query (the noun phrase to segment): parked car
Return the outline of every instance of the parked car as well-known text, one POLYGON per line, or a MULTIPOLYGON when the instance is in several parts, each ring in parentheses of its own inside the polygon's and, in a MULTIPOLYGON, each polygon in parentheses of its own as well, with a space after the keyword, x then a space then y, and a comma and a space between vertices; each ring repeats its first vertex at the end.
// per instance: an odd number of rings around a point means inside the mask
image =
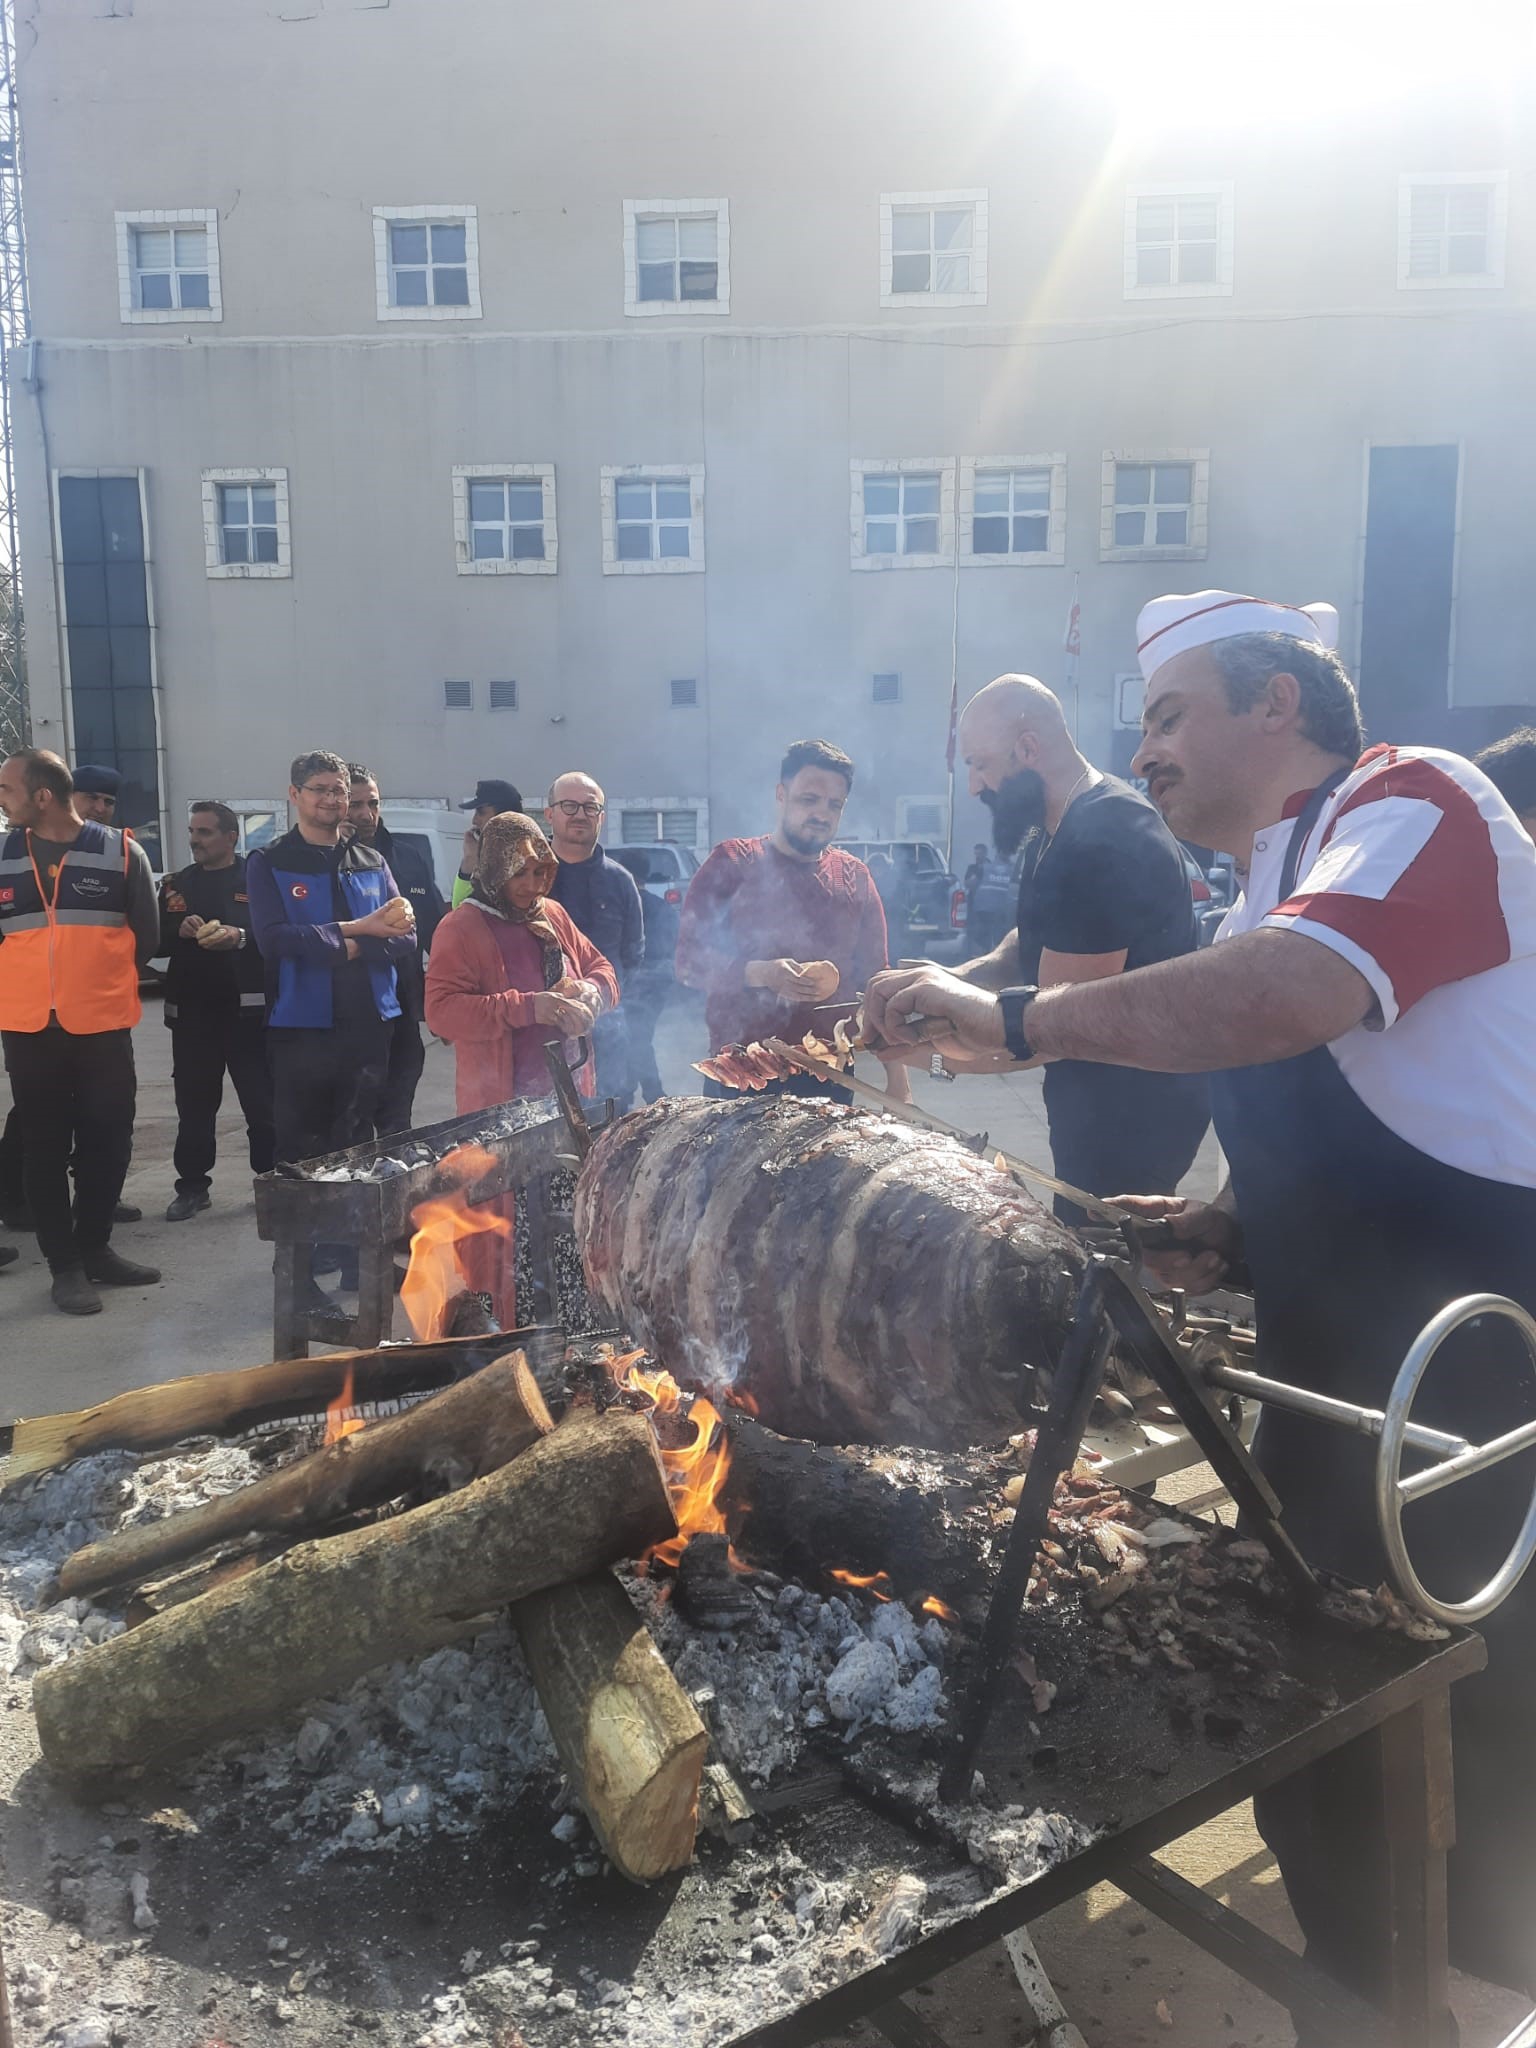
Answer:
POLYGON ((692 877, 700 865, 699 857, 691 849, 674 842, 662 841, 636 846, 611 846, 605 849, 611 858, 628 868, 642 889, 668 903, 680 907, 692 877))
POLYGON ((912 839, 886 840, 838 840, 838 847, 869 864, 875 855, 886 855, 896 866, 901 879, 904 914, 900 931, 888 928, 888 948, 892 960, 918 952, 934 957, 950 957, 964 946, 967 908, 965 891, 948 866, 940 848, 931 841, 912 839))
POLYGON ((1181 843, 1180 850, 1194 908, 1199 944, 1202 948, 1211 943, 1217 929, 1225 917, 1229 901, 1220 901, 1213 883, 1218 879, 1216 871, 1207 872, 1189 848, 1181 843))

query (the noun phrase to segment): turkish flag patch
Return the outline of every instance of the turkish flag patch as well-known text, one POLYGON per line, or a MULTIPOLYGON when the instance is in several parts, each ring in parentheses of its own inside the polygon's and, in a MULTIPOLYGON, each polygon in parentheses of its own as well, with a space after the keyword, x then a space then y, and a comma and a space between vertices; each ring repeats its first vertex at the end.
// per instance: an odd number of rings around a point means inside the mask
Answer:
POLYGON ((306 900, 309 893, 307 885, 296 883, 291 886, 291 895, 296 900, 306 900))
POLYGON ((15 901, 15 890, 13 886, 0 887, 0 903, 10 903, 15 901))

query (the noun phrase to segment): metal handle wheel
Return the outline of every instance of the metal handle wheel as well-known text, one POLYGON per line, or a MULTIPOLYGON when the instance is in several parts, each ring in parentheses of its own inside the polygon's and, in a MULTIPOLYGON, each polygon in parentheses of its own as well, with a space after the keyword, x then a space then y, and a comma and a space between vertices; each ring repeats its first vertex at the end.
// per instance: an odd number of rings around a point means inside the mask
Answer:
POLYGON ((1447 1337, 1476 1318, 1495 1316, 1511 1321, 1519 1332, 1536 1368, 1536 1321, 1520 1304, 1500 1295, 1478 1294, 1452 1302, 1426 1325, 1405 1356, 1384 1412, 1375 1475, 1377 1518, 1393 1581, 1402 1597, 1421 1611, 1448 1625, 1471 1625, 1492 1613, 1514 1589, 1536 1556, 1536 1489, 1513 1547, 1481 1591, 1460 1602, 1441 1600, 1424 1586, 1409 1556, 1402 1523, 1403 1509, 1414 1501, 1536 1447, 1536 1423, 1529 1423, 1483 1444, 1439 1460, 1405 1479, 1400 1472, 1412 1406, 1425 1373, 1447 1337))

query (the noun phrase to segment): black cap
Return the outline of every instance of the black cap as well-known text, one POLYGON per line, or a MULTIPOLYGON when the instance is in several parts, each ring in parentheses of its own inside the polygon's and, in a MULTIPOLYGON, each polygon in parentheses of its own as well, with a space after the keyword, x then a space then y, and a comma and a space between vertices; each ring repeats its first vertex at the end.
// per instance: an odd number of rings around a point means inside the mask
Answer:
POLYGON ((73 787, 79 793, 111 796, 116 797, 120 792, 123 778, 119 771, 102 765, 82 764, 72 770, 73 787))
POLYGON ((465 812, 492 805, 498 814, 509 811, 522 812, 524 807, 521 792, 509 781, 491 778, 478 780, 474 796, 461 802, 459 808, 465 812))

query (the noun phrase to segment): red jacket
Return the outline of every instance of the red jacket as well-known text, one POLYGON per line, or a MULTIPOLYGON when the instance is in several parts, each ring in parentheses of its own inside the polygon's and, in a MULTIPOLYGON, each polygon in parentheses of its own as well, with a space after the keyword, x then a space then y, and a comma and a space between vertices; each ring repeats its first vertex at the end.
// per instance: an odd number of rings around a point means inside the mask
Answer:
MULTIPOLYGON (((533 990, 511 989, 491 914, 470 899, 444 917, 434 935, 425 984, 425 1016, 430 1030, 454 1044, 456 1059, 456 1103, 461 1115, 512 1099, 520 1080, 526 1093, 531 1075, 516 1070, 514 1034, 534 1025, 533 990)), ((561 906, 546 898, 544 909, 561 942, 569 974, 598 985, 612 1008, 619 1000, 618 980, 609 961, 579 932, 561 906)), ((580 1092, 591 1097, 596 1091, 591 1062, 576 1075, 580 1092)), ((531 1092, 547 1093, 541 1053, 538 1084, 531 1092)))

